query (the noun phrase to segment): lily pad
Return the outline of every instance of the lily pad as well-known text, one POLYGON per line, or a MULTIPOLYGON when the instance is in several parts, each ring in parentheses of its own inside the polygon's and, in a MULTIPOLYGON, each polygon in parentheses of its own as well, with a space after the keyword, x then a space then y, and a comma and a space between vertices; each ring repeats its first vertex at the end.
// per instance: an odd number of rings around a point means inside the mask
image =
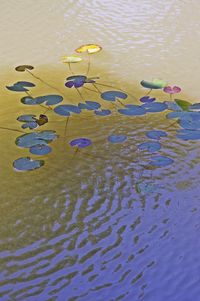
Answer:
POLYGON ((33 122, 27 122, 22 125, 23 130, 24 129, 29 128, 30 129, 34 129, 38 127, 38 123, 35 121, 31 121, 33 122))
POLYGON ((91 101, 87 101, 84 103, 79 103, 78 106, 80 109, 84 109, 92 111, 93 110, 97 110, 102 106, 97 102, 91 101))
POLYGON ((126 141, 127 140, 127 136, 123 135, 111 135, 108 137, 108 141, 115 144, 118 143, 122 143, 126 141))
POLYGON ((69 116, 71 115, 70 112, 73 113, 79 114, 81 113, 81 109, 77 106, 73 105, 60 105, 56 107, 55 106, 54 111, 55 113, 62 116, 69 116))
POLYGON ((26 115, 22 115, 17 118, 18 121, 23 122, 29 122, 37 120, 36 119, 36 115, 30 114, 26 115))
POLYGON ((200 130, 192 130, 186 129, 182 129, 177 132, 177 136, 176 137, 181 139, 184 140, 199 140, 200 138, 200 130))
POLYGON ((161 112, 167 109, 168 108, 166 104, 161 102, 154 102, 150 103, 146 103, 141 106, 143 108, 147 111, 145 112, 152 113, 161 112))
POLYGON ((37 103, 39 104, 44 103, 49 106, 57 104, 63 101, 63 97, 59 95, 43 95, 45 96, 40 96, 35 98, 37 103))
POLYGON ((29 65, 22 65, 18 66, 14 69, 19 72, 23 72, 27 70, 25 69, 32 70, 35 68, 33 66, 29 65))
POLYGON ((162 167, 170 165, 174 162, 174 160, 168 157, 164 156, 155 156, 151 158, 152 160, 149 164, 153 166, 160 167, 162 167))
POLYGON ((82 58, 76 55, 73 55, 69 56, 63 56, 62 58, 62 62, 65 63, 77 63, 83 60, 82 59, 82 58))
POLYGON ((111 111, 108 109, 104 109, 100 110, 95 110, 94 113, 98 116, 107 116, 111 114, 111 111))
POLYGON ((7 89, 11 91, 19 92, 23 92, 30 91, 26 88, 24 87, 33 87, 36 85, 30 82, 22 81, 20 81, 15 83, 11 86, 6 86, 7 89))
POLYGON ((157 98, 153 98, 149 96, 142 96, 144 97, 140 98, 140 101, 143 103, 150 103, 155 101, 156 99, 157 98))
POLYGON ((92 142, 90 139, 86 138, 79 138, 75 139, 69 142, 71 143, 69 143, 71 147, 77 146, 79 148, 84 148, 89 146, 93 143, 92 142))
POLYGON ((31 149, 29 149, 30 153, 31 153, 35 155, 45 155, 51 152, 52 150, 53 149, 49 146, 44 144, 38 145, 40 144, 36 145, 35 145, 29 148, 31 149))
POLYGON ((145 88, 152 89, 161 89, 166 86, 166 82, 162 80, 161 80, 156 79, 152 81, 148 81, 142 80, 140 84, 145 88))
POLYGON ((101 98, 107 101, 116 101, 118 97, 120 99, 125 99, 127 98, 127 94, 123 92, 119 91, 107 91, 105 92, 104 92, 101 94, 101 98))
POLYGON ((167 137, 167 133, 165 131, 157 130, 154 130, 147 132, 146 135, 148 138, 158 140, 163 137, 167 137))
POLYGON ((44 165, 44 161, 42 160, 34 160, 29 157, 23 157, 18 159, 13 162, 13 166, 16 171, 29 171, 37 169, 43 166, 44 165))
POLYGON ((200 111, 200 103, 196 103, 194 104, 189 106, 189 110, 196 111, 198 111, 196 112, 200 111))
POLYGON ((177 111, 182 111, 181 107, 174 101, 167 101, 163 102, 167 105, 167 107, 168 110, 177 111))
POLYGON ((87 77, 83 75, 72 75, 74 76, 67 77, 67 82, 65 84, 66 87, 69 88, 75 87, 76 88, 82 87, 85 83, 87 79, 87 77))
POLYGON ((152 153, 157 151, 161 149, 161 144, 158 142, 149 141, 142 143, 139 145, 138 144, 138 149, 141 150, 147 151, 152 153))
POLYGON ((25 134, 18 137, 17 138, 15 142, 17 146, 24 148, 29 148, 36 145, 45 145, 56 139, 58 137, 55 131, 47 130, 46 131, 36 132, 25 134))
POLYGON ((83 45, 79 47, 75 50, 76 52, 81 53, 88 52, 86 53, 92 54, 96 53, 102 50, 102 47, 96 44, 85 44, 87 45, 83 45))
POLYGON ((37 98, 33 98, 28 96, 24 96, 26 97, 21 98, 21 102, 24 104, 29 105, 38 105, 37 98))

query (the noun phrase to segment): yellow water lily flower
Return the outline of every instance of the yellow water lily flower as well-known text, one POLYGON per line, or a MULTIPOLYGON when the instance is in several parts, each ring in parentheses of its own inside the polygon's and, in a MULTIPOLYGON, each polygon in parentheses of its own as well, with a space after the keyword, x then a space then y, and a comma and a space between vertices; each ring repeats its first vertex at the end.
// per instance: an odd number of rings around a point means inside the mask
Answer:
POLYGON ((82 59, 82 58, 76 55, 72 55, 68 56, 63 56, 62 58, 62 62, 65 63, 77 63, 83 60, 82 59))
POLYGON ((76 49, 75 51, 79 53, 87 52, 87 53, 91 54, 96 53, 102 50, 102 47, 96 44, 85 44, 87 45, 83 45, 76 49))

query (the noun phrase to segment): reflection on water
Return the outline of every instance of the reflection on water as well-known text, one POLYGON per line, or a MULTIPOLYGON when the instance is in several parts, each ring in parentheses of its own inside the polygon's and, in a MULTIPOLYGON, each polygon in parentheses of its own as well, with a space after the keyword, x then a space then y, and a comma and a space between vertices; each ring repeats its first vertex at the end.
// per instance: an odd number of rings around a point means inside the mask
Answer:
MULTIPOLYGON (((39 170, 28 173, 15 173, 12 168, 12 161, 18 157, 28 155, 28 150, 18 148, 13 144, 19 133, 1 130, 1 151, 0 164, 1 168, 0 215, 1 219, 0 236, 0 297, 2 301, 34 301, 39 300, 50 301, 121 300, 125 301, 136 300, 196 300, 199 293, 199 256, 197 251, 200 246, 197 236, 199 229, 199 195, 198 176, 199 142, 189 142, 176 139, 173 127, 168 128, 169 135, 163 140, 161 153, 174 159, 175 164, 164 168, 143 170, 141 153, 136 150, 136 145, 145 139, 145 131, 153 129, 165 129, 172 122, 165 118, 165 114, 160 114, 129 118, 115 113, 110 117, 100 118, 85 114, 81 118, 73 116, 69 123, 66 140, 63 137, 66 120, 49 112, 49 123, 44 125, 44 129, 55 129, 61 137, 52 143, 53 152, 47 155, 46 164, 39 170), (94 145, 75 154, 68 144, 70 139, 85 136, 92 139, 94 145), (142 169, 143 183, 155 183, 155 189, 150 193, 139 194, 134 186, 142 169), (108 134, 127 134, 129 139, 123 144, 113 145, 107 141, 108 134)), ((20 128, 15 118, 23 113, 41 113, 41 108, 23 106, 19 101, 19 95, 9 94, 5 91, 2 95, 3 106, 2 125, 8 125, 12 128, 20 128)), ((59 83, 66 77, 62 72, 54 71, 55 83, 65 91, 59 83)), ((41 84, 36 90, 36 94, 46 93, 48 89, 41 84)), ((47 82, 54 82, 50 75, 47 82)), ((74 97, 71 91, 70 100, 74 97)))

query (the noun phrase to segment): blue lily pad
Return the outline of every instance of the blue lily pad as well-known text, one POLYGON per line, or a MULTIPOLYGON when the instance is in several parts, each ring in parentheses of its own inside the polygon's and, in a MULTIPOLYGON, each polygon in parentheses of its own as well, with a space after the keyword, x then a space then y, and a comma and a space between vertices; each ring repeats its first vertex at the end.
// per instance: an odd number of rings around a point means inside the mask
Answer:
POLYGON ((159 140, 159 139, 163 137, 167 137, 167 133, 165 131, 157 130, 154 130, 147 132, 146 135, 148 138, 153 139, 159 140))
POLYGON ((35 155, 45 155, 51 152, 52 150, 52 148, 50 146, 43 144, 39 145, 35 145, 29 148, 31 149, 29 149, 30 153, 31 153, 35 155))
POLYGON ((78 88, 83 86, 87 79, 87 77, 83 75, 73 75, 75 76, 71 76, 67 78, 67 82, 65 84, 66 87, 71 88, 73 87, 78 88))
POLYGON ((140 101, 144 103, 150 103, 155 101, 156 99, 157 98, 152 98, 149 96, 142 96, 144 97, 140 98, 140 101))
POLYGON ((192 119, 192 118, 190 119, 180 119, 178 122, 181 127, 185 129, 189 129, 194 130, 200 129, 200 119, 198 120, 192 119))
POLYGON ((200 111, 200 103, 196 103, 194 104, 190 106, 189 105, 189 110, 200 111))
POLYGON ((164 102, 167 106, 168 110, 177 111, 182 111, 181 107, 174 101, 166 101, 164 102))
POLYGON ((62 116, 70 116, 70 112, 74 113, 79 114, 81 113, 81 109, 77 106, 73 105, 60 105, 56 107, 55 106, 54 111, 55 113, 62 116))
POLYGON ((166 104, 165 103, 157 102, 154 102, 150 103, 146 103, 141 106, 143 108, 147 111, 145 112, 153 113, 157 112, 161 112, 167 109, 168 108, 166 104))
POLYGON ((153 183, 149 183, 139 182, 141 183, 136 183, 135 188, 137 193, 143 194, 152 193, 156 191, 158 187, 159 186, 153 183))
POLYGON ((37 169, 43 166, 44 165, 44 161, 42 160, 34 160, 29 157, 23 157, 14 161, 13 164, 14 169, 18 171, 29 171, 37 169))
POLYGON ((186 129, 182 129, 177 132, 177 136, 176 137, 181 139, 184 140, 199 140, 200 138, 200 130, 192 130, 186 129))
POLYGON ((102 106, 97 102, 91 101, 87 101, 84 103, 79 103, 78 106, 80 109, 84 109, 92 111, 93 110, 97 110, 102 106))
POLYGON ((33 98, 28 96, 21 98, 21 102, 24 104, 29 105, 38 105, 37 98, 33 98))
POLYGON ((164 156, 155 156, 151 158, 152 160, 149 164, 153 166, 160 167, 168 166, 169 165, 173 163, 174 161, 174 160, 168 157, 164 156))
POLYGON ((129 116, 137 116, 146 114, 146 110, 140 106, 134 105, 126 105, 124 109, 120 109, 117 111, 121 114, 129 116))
POLYGON ((36 115, 30 114, 26 114, 28 115, 22 115, 17 118, 18 121, 23 122, 29 122, 37 120, 36 119, 36 115))
POLYGON ((34 87, 35 85, 35 84, 28 82, 24 81, 20 81, 15 83, 11 86, 6 86, 7 89, 11 91, 19 92, 23 92, 30 91, 26 88, 24 87, 34 87))
POLYGON ((62 102, 63 98, 62 96, 58 95, 46 95, 44 96, 39 96, 34 98, 27 96, 22 98, 21 101, 23 104, 30 105, 35 105, 45 103, 45 104, 51 106, 49 105, 54 105, 59 103, 62 102))
POLYGON ((15 142, 17 146, 24 148, 29 148, 36 145, 45 145, 56 139, 58 137, 55 131, 47 130, 48 131, 35 132, 22 135, 18 137, 17 138, 15 142))
POLYGON ((138 145, 138 149, 140 150, 144 150, 152 153, 157 151, 161 149, 161 144, 158 142, 150 141, 146 141, 148 142, 140 143, 142 144, 138 145))
POLYGON ((27 122, 22 125, 23 130, 24 129, 29 128, 30 129, 34 129, 38 127, 38 123, 35 121, 31 121, 33 122, 27 122))
POLYGON ((120 91, 105 91, 107 92, 103 92, 101 95, 101 98, 107 101, 116 101, 118 97, 120 99, 125 99, 127 98, 127 94, 120 91))
POLYGON ((127 136, 123 135, 111 135, 108 137, 108 141, 112 143, 122 143, 126 141, 127 140, 127 136))
POLYGON ((107 116, 111 114, 111 111, 108 109, 104 109, 100 110, 97 111, 96 109, 94 112, 97 116, 107 116))
POLYGON ((75 139, 69 142, 71 143, 69 143, 71 147, 77 146, 79 148, 84 148, 89 146, 93 143, 92 142, 90 139, 86 138, 79 138, 75 139))

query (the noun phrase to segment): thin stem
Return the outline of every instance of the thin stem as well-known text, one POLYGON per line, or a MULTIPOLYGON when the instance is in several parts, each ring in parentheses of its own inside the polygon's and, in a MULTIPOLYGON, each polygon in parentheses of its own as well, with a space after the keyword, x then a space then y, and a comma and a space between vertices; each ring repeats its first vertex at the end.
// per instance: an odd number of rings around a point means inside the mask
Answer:
POLYGON ((15 129, 5 127, 1 127, 0 125, 0 129, 8 130, 22 133, 26 133, 27 132, 23 131, 15 129))
POLYGON ((69 120, 69 117, 67 117, 66 124, 65 125, 64 136, 66 139, 67 129, 68 124, 69 120))
POLYGON ((97 88, 96 84, 92 83, 93 87, 94 86, 98 93, 102 94, 102 93, 98 87, 97 88))
POLYGON ((78 89, 79 88, 75 88, 77 92, 83 101, 84 101, 84 99, 81 93, 78 89))
POLYGON ((74 151, 73 159, 75 157, 79 150, 79 148, 77 146, 75 153, 74 151))
POLYGON ((88 88, 84 86, 82 87, 85 89, 99 94, 99 92, 95 90, 88 88))
POLYGON ((151 89, 144 95, 147 96, 152 92, 152 89, 151 89))
POLYGON ((69 63, 68 62, 69 70, 73 75, 75 73, 72 71, 71 64, 69 63))
POLYGON ((91 61, 90 60, 90 56, 88 52, 88 65, 87 69, 86 76, 88 76, 90 69, 91 61))
POLYGON ((45 81, 39 77, 33 74, 30 70, 26 69, 26 70, 30 75, 31 73, 31 77, 32 76, 43 83, 44 84, 53 89, 62 94, 62 92, 60 90, 53 86, 49 84, 45 81))
POLYGON ((172 101, 172 94, 170 94, 170 101, 172 101))

